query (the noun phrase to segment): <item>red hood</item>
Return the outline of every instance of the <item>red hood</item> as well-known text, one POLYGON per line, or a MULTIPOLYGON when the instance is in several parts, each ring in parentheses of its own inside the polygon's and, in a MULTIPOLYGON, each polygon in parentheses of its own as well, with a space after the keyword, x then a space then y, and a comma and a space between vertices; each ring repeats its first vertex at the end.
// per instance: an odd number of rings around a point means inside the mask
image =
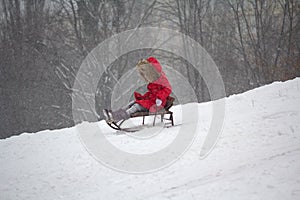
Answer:
POLYGON ((157 72, 161 73, 162 71, 162 67, 156 58, 152 57, 149 57, 147 60, 148 62, 152 64, 152 65, 157 71, 157 72))

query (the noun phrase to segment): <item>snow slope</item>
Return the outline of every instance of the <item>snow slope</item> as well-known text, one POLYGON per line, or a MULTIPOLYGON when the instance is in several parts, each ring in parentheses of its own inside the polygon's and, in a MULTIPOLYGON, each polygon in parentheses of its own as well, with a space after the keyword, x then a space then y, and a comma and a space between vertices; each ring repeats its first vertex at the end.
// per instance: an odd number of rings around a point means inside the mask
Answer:
MULTIPOLYGON (((197 106, 199 111, 198 134, 192 145, 179 160, 167 167, 152 173, 142 174, 135 174, 121 173, 106 167, 95 160, 82 144, 75 127, 71 128, 51 131, 47 130, 32 134, 26 133, 0 141, 0 200, 21 199, 66 199, 71 200, 128 199, 154 199, 252 199, 300 199, 300 77, 296 79, 282 83, 278 82, 237 95, 226 98, 226 116, 222 134, 216 146, 209 156, 204 159, 199 159, 199 152, 209 126, 211 118, 211 103, 195 104, 174 107, 176 125, 182 123, 180 117, 181 109, 189 109, 197 106)), ((142 140, 118 134, 112 130, 102 121, 97 124, 110 142, 120 149, 134 153, 148 153, 168 145, 174 138, 180 126, 164 130, 150 140, 147 139, 149 131, 141 134, 142 140)), ((91 129, 95 124, 84 123, 79 125, 91 129)))

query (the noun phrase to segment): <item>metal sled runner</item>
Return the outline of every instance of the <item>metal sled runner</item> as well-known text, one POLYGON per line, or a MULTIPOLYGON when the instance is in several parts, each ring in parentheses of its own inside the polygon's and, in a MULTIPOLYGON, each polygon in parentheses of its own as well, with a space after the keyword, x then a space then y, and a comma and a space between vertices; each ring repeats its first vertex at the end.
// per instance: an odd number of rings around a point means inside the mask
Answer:
MULTIPOLYGON (((172 97, 168 97, 166 104, 164 108, 160 110, 155 113, 145 112, 139 112, 132 114, 130 118, 143 117, 142 125, 146 124, 145 123, 145 117, 148 116, 154 116, 153 125, 154 127, 156 122, 156 118, 159 114, 161 117, 161 122, 163 122, 165 120, 169 121, 169 122, 165 124, 171 124, 171 126, 174 126, 173 116, 173 112, 169 110, 173 105, 173 103, 175 99, 172 97), (165 117, 164 119, 165 115, 169 116, 166 119, 165 117)), ((110 122, 106 121, 107 124, 112 128, 116 130, 120 130, 128 132, 134 132, 137 130, 133 129, 123 128, 121 127, 122 125, 127 119, 125 119, 118 122, 110 122)))

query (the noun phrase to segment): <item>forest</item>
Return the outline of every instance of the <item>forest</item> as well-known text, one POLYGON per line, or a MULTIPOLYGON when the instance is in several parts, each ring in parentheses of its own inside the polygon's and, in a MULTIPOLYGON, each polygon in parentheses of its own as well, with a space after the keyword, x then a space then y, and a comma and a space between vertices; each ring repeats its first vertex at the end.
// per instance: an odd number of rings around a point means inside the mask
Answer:
MULTIPOLYGON (((78 69, 85 58, 97 45, 109 38, 124 31, 144 27, 158 27, 172 29, 188 36, 199 43, 210 55, 218 67, 223 79, 227 96, 239 93, 276 81, 284 81, 300 76, 300 2, 295 0, 146 0, 0 0, 0 7, 0 138, 5 138, 25 132, 34 132, 46 129, 54 129, 73 126, 74 122, 72 114, 72 89, 78 69)), ((195 92, 198 102, 205 102, 211 100, 204 81, 201 76, 188 61, 177 55, 157 49, 149 49, 145 48, 121 56, 110 66, 108 71, 99 78, 98 91, 95 97, 97 104, 97 112, 101 116, 101 110, 110 106, 112 89, 123 74, 134 67, 138 60, 152 55, 168 63, 182 73, 186 78, 195 92)))

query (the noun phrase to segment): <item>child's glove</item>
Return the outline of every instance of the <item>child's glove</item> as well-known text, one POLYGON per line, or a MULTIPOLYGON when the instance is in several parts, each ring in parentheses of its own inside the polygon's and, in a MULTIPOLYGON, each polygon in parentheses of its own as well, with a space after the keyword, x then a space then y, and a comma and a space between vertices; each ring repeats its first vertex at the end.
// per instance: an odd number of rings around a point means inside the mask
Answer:
POLYGON ((154 104, 150 107, 149 112, 154 113, 155 113, 162 109, 163 108, 162 105, 162 100, 158 99, 156 99, 155 102, 155 104, 154 104))
POLYGON ((162 102, 162 100, 158 99, 156 99, 156 106, 159 106, 157 107, 161 106, 162 102))

